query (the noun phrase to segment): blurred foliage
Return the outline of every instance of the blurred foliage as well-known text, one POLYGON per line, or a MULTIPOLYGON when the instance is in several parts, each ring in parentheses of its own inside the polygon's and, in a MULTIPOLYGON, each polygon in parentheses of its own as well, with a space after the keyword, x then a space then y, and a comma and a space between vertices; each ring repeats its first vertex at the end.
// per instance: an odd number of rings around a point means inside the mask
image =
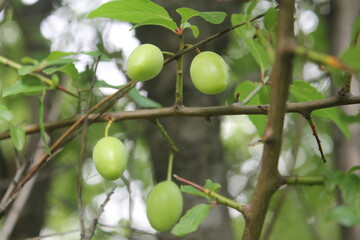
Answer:
MULTIPOLYGON (((265 224, 264 233, 269 225, 273 224, 270 236, 263 235, 263 239, 340 239, 339 223, 348 226, 359 222, 359 196, 360 188, 358 174, 332 171, 334 161, 332 153, 333 145, 330 123, 334 121, 346 136, 350 138, 347 119, 352 118, 336 108, 314 111, 314 118, 326 157, 330 163, 323 164, 310 128, 300 115, 288 114, 285 120, 284 141, 279 167, 283 175, 311 176, 326 175, 326 186, 286 186, 274 195, 265 224), (346 205, 338 206, 336 200, 335 186, 343 191, 346 205)), ((21 127, 36 122, 38 109, 33 107, 42 91, 50 87, 39 82, 42 87, 31 91, 27 88, 13 90, 20 78, 36 69, 49 75, 57 73, 60 85, 84 98, 88 98, 97 58, 101 55, 100 62, 114 62, 119 72, 123 72, 123 50, 109 45, 104 26, 114 23, 110 21, 89 21, 81 10, 78 14, 68 1, 62 1, 55 8, 52 16, 62 11, 71 19, 69 27, 76 29, 77 25, 87 24, 98 38, 92 41, 93 49, 77 44, 76 55, 68 49, 69 42, 77 37, 76 32, 68 32, 61 37, 65 46, 57 45, 58 49, 47 56, 42 52, 26 52, 26 37, 22 28, 11 12, 25 7, 18 0, 0 16, 0 54, 18 62, 26 55, 25 67, 20 68, 20 76, 16 71, 0 65, 0 87, 2 91, 0 98, 0 131, 4 132, 11 127, 21 127), (86 68, 79 70, 75 64, 85 58, 86 68)), ((105 181, 97 173, 91 160, 91 150, 96 141, 104 136, 105 122, 89 125, 82 179, 84 184, 83 195, 86 223, 90 223, 109 189, 114 186, 118 187, 114 197, 117 207, 106 211, 108 217, 100 218, 100 224, 94 239, 114 239, 118 236, 152 236, 153 232, 144 218, 143 202, 153 184, 152 169, 147 144, 142 136, 144 120, 115 122, 110 129, 109 135, 117 137, 124 142, 129 152, 129 164, 125 175, 126 181, 119 180, 112 182, 105 181)), ((228 165, 228 191, 232 198, 242 203, 249 203, 255 184, 263 145, 255 143, 262 137, 266 123, 266 116, 223 116, 222 121, 222 140, 225 151, 225 160, 228 165)), ((62 148, 52 161, 51 185, 47 194, 47 204, 45 210, 46 219, 43 233, 53 232, 60 233, 79 228, 77 201, 78 162, 80 156, 81 138, 80 134, 62 148)), ((270 74, 270 60, 255 31, 255 27, 250 23, 231 34, 232 38, 225 58, 231 70, 231 80, 226 101, 229 105, 233 102, 236 94, 240 93, 240 102, 270 74)), ((330 96, 330 75, 320 66, 315 65, 315 74, 309 76, 309 62, 302 58, 295 57, 294 80, 306 80, 293 82, 290 101, 307 101, 330 96)), ((306 1, 299 3, 297 16, 306 10, 316 14, 318 25, 310 32, 304 32, 297 21, 296 31, 298 43, 320 52, 329 52, 328 1, 306 1)), ((265 22, 257 21, 263 34, 273 47, 276 40, 276 11, 273 2, 261 1, 250 1, 233 18, 234 24, 250 19, 258 14, 267 12, 265 22)), ((160 107, 157 103, 145 97, 141 87, 119 101, 110 111, 119 111, 160 107)), ((60 110, 57 119, 68 119, 85 110, 86 103, 64 93, 60 99, 52 98, 60 110)), ((16 168, 14 160, 16 156, 13 143, 4 139, 1 143, 1 161, 0 178, 10 179, 16 168)), ((269 86, 265 85, 260 92, 247 103, 253 105, 268 103, 269 86)), ((29 136, 22 151, 21 132, 15 132, 15 146, 20 153, 20 161, 25 161, 25 152, 29 150, 29 136)), ((245 219, 237 214, 233 214, 233 228, 237 238, 241 237, 245 219)), ((104 90, 94 89, 92 103, 96 103, 104 97, 104 90)), ((64 128, 51 132, 51 139, 55 139, 63 133, 64 128)), ((351 64, 359 57, 347 52, 346 58, 351 64)), ((64 235, 62 239, 78 239, 78 234, 64 235)), ((34 37, 40 39, 50 49, 50 42, 39 35, 34 37)), ((99 82, 101 87, 114 85, 99 82)))

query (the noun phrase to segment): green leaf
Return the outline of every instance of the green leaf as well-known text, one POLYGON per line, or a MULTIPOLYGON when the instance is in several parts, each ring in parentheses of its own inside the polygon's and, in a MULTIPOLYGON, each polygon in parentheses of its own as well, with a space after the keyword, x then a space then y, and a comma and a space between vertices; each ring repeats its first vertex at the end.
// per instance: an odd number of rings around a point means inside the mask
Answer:
POLYGON ((13 127, 11 127, 10 131, 10 135, 13 143, 15 147, 18 151, 22 151, 22 150, 25 145, 26 136, 25 131, 23 128, 13 127))
POLYGON ((213 24, 218 24, 222 23, 227 15, 225 12, 212 11, 210 12, 202 12, 189 8, 184 8, 179 8, 175 10, 180 14, 182 18, 181 23, 183 24, 193 17, 198 16, 202 18, 206 21, 213 24))
POLYGON ((189 24, 191 23, 185 22, 184 27, 184 29, 189 28, 187 29, 191 29, 194 36, 196 39, 199 35, 199 30, 197 26, 193 25, 189 24))
POLYGON ((339 206, 332 211, 330 215, 331 219, 336 221, 341 224, 348 227, 353 226, 354 226, 360 223, 360 208, 358 207, 343 206, 339 206))
POLYGON ((209 196, 197 189, 189 185, 182 185, 180 189, 182 192, 197 196, 203 197, 209 199, 210 199, 209 196))
POLYGON ((98 8, 91 12, 88 16, 90 18, 100 17, 109 18, 141 25, 157 25, 162 26, 171 30, 174 31, 178 28, 176 24, 169 15, 167 11, 160 5, 156 4, 149 0, 120 0, 106 3, 102 5, 98 8), (148 24, 141 24, 146 22, 148 24))
POLYGON ((56 72, 62 72, 69 76, 72 80, 79 80, 80 76, 79 72, 78 71, 73 63, 69 63, 65 65, 57 68, 48 68, 43 70, 43 72, 50 75, 56 72))
POLYGON ((171 232, 173 234, 177 236, 184 236, 192 232, 196 231, 201 224, 206 218, 208 215, 211 208, 211 206, 206 204, 199 204, 187 211, 187 213, 180 219, 179 223, 175 225, 171 232))
POLYGON ((54 52, 50 52, 48 56, 45 59, 49 61, 52 60, 61 58, 73 55, 77 55, 79 53, 73 52, 68 52, 56 51, 52 51, 54 52))
POLYGON ((50 155, 51 155, 51 152, 46 140, 46 133, 44 125, 44 104, 45 90, 41 96, 39 96, 38 104, 39 106, 38 119, 39 125, 41 138, 45 147, 45 151, 50 155))
POLYGON ((144 108, 160 108, 161 106, 161 104, 151 99, 141 95, 138 91, 137 89, 133 88, 129 91, 128 95, 139 107, 144 108))
POLYGON ((360 47, 350 47, 341 55, 340 60, 347 66, 355 70, 360 72, 360 47))
POLYGON ((360 171, 360 165, 356 166, 354 166, 349 169, 348 171, 349 175, 350 173, 354 173, 356 171, 360 171))
POLYGON ((244 9, 246 13, 246 14, 250 16, 253 10, 254 10, 258 3, 258 1, 251 1, 247 3, 245 3, 244 8, 244 9))
POLYGON ((360 198, 360 177, 355 174, 346 174, 346 175, 340 186, 340 187, 342 191, 341 193, 343 197, 345 204, 351 205, 355 203, 356 200, 360 198))
POLYGON ((274 31, 276 27, 277 22, 278 12, 275 8, 269 8, 265 14, 264 19, 264 25, 266 29, 270 31, 274 31))
POLYGON ((49 88, 41 82, 36 78, 31 76, 25 76, 21 79, 23 80, 18 81, 13 85, 7 88, 3 89, 2 94, 3 97, 6 97, 12 95, 21 93, 28 94, 38 93, 47 89, 49 88))
MULTIPOLYGON (((325 98, 325 96, 307 82, 299 80, 293 82, 290 88, 290 99, 292 99, 299 102, 303 102, 317 100, 325 98)), ((348 125, 345 121, 341 119, 341 112, 340 108, 325 108, 327 109, 322 109, 314 111, 313 115, 318 117, 327 119, 335 123, 337 126, 348 139, 350 137, 350 133, 348 125)))
POLYGON ((204 187, 207 189, 208 189, 214 192, 218 192, 221 188, 221 185, 219 183, 215 183, 211 180, 210 179, 206 179, 206 182, 204 187))
POLYGON ((13 118, 13 112, 10 110, 4 105, 0 105, 0 120, 7 121, 5 122, 10 122, 13 118))
POLYGON ((38 67, 38 65, 24 65, 17 70, 19 75, 23 76, 30 73, 34 72, 38 67))

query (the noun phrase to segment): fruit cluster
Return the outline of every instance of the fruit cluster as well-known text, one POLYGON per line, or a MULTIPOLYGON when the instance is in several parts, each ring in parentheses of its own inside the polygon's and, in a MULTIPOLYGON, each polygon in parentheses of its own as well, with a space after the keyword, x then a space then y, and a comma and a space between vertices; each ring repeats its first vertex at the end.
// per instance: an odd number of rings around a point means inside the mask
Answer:
MULTIPOLYGON (((173 227, 179 219, 183 209, 183 198, 179 188, 173 181, 169 180, 158 183, 150 192, 146 201, 147 209, 146 213, 151 226, 155 229, 162 232, 167 231, 173 227)), ((228 68, 223 58, 214 52, 206 51, 197 55, 193 60, 190 67, 190 76, 196 88, 201 92, 207 94, 217 94, 225 90, 229 77, 228 68)), ((126 169, 127 161, 127 153, 123 143, 117 138, 106 136, 99 140, 94 147, 93 152, 93 158, 95 166, 100 175, 106 179, 111 180, 115 180, 121 177, 126 169)), ((160 49, 152 44, 144 44, 137 47, 129 56, 126 66, 128 75, 132 80, 139 81, 145 81, 156 77, 161 71, 163 67, 164 58, 160 49)))
MULTIPOLYGON (((228 67, 227 65, 221 56, 213 52, 206 51, 197 55, 193 60, 190 67, 190 74, 192 81, 197 89, 201 92, 207 94, 218 94, 225 90, 229 78, 228 67)), ((145 81, 153 78, 159 74, 162 69, 164 60, 163 55, 160 49, 154 45, 150 44, 142 44, 136 48, 130 55, 127 62, 126 67, 128 75, 132 80, 139 81, 145 81)))

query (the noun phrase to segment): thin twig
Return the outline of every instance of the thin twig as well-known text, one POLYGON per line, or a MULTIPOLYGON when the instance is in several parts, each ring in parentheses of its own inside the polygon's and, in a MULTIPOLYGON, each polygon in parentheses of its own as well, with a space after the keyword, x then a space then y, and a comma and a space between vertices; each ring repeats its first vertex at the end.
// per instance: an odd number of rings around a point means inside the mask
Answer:
POLYGON ((322 148, 321 141, 317 132, 315 122, 314 122, 311 114, 309 114, 304 116, 306 119, 308 123, 311 128, 314 137, 315 137, 321 157, 324 163, 326 163, 327 162, 322 148))
POLYGON ((232 208, 242 213, 243 213, 244 209, 244 206, 241 204, 235 201, 217 193, 199 185, 189 180, 178 176, 174 174, 174 178, 181 182, 182 182, 191 186, 204 193, 217 202, 215 203, 218 203, 232 208))
POLYGON ((93 220, 91 225, 88 230, 88 234, 87 234, 86 238, 83 239, 88 240, 90 240, 93 236, 97 225, 100 217, 103 212, 106 205, 109 201, 116 188, 117 187, 113 187, 107 195, 105 200, 104 201, 100 206, 98 210, 98 212, 96 216, 93 220))
POLYGON ((174 152, 179 152, 179 151, 178 147, 177 147, 168 133, 164 127, 159 121, 157 118, 155 121, 155 124, 159 129, 162 134, 165 138, 169 145, 171 151, 174 152))

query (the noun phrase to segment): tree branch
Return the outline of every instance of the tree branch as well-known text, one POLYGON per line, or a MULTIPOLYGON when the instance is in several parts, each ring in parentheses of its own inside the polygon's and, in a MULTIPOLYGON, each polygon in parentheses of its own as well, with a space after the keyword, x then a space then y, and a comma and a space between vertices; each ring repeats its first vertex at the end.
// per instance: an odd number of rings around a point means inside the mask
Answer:
MULTIPOLYGON (((233 115, 263 115, 267 114, 268 104, 262 105, 242 105, 238 103, 226 106, 194 107, 181 107, 179 108, 169 107, 154 109, 145 109, 130 111, 107 113, 99 117, 99 114, 89 114, 89 122, 93 123, 96 122, 106 122, 110 119, 116 121, 140 119, 147 119, 151 120, 159 118, 178 117, 204 117, 206 118, 214 116, 233 115)), ((360 96, 351 96, 345 97, 336 96, 323 99, 305 102, 288 103, 286 106, 286 113, 299 113, 303 115, 316 110, 338 106, 354 104, 360 104, 360 96)), ((73 118, 54 122, 50 122, 44 123, 45 131, 51 131, 70 126, 80 119, 84 117, 81 115, 73 118)), ((26 134, 31 134, 39 132, 39 124, 32 124, 24 127, 26 134)), ((10 130, 0 134, 0 140, 10 138, 10 130)))

